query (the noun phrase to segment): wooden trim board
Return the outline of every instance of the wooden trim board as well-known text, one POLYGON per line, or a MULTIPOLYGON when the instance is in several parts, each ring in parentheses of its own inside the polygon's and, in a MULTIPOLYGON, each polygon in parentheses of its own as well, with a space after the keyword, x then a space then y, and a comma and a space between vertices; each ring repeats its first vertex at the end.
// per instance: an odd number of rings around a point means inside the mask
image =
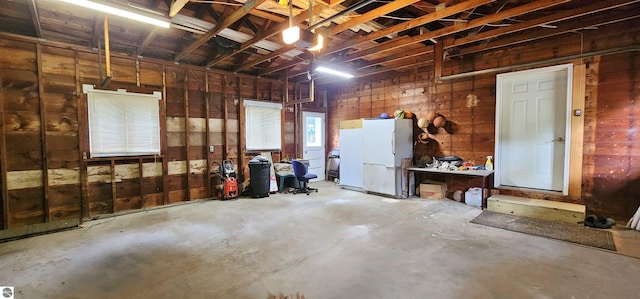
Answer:
POLYGON ((487 210, 492 211, 509 214, 532 217, 550 221, 557 221, 571 223, 576 223, 584 220, 585 214, 585 206, 577 204, 519 197, 504 195, 494 195, 487 199, 487 210))

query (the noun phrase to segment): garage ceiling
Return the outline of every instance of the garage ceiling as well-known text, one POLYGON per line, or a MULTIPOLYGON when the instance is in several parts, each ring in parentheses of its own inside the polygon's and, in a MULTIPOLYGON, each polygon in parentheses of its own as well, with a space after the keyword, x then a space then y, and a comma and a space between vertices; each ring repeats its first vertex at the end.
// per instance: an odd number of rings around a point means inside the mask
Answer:
MULTIPOLYGON (((447 57, 453 58, 571 32, 589 32, 607 24, 640 18, 640 0, 608 0, 602 1, 580 0, 438 0, 423 1, 409 0, 314 0, 312 25, 309 21, 310 0, 293 0, 293 14, 301 28, 312 26, 329 38, 321 51, 314 53, 282 43, 281 31, 288 27, 289 10, 273 0, 217 0, 211 1, 161 0, 99 1, 103 3, 127 7, 131 10, 171 20, 171 28, 166 29, 132 21, 114 16, 109 17, 110 50, 143 58, 147 57, 265 77, 281 78, 286 69, 293 80, 305 80, 310 62, 329 63, 353 70, 358 78, 432 64, 434 49, 440 46, 447 57)), ((0 0, 0 31, 95 48, 104 48, 104 14, 55 0, 0 0)))

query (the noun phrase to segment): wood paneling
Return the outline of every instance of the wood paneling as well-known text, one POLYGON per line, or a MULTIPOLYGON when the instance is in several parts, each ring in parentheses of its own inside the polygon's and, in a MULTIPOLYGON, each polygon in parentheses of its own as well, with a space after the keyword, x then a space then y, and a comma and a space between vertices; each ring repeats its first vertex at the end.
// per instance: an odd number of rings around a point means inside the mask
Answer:
MULTIPOLYGON (((576 97, 583 99, 584 105, 577 98, 572 109, 583 109, 584 124, 573 125, 576 143, 572 152, 580 157, 572 162, 571 196, 549 196, 545 193, 531 192, 521 195, 569 202, 586 203, 589 212, 627 220, 640 204, 637 187, 640 183, 638 167, 632 167, 631 161, 638 161, 640 146, 635 128, 640 110, 638 98, 640 91, 640 76, 636 73, 640 66, 639 52, 629 52, 624 54, 596 57, 570 62, 581 64, 585 70, 582 74, 584 80, 575 80, 574 93, 576 97)), ((432 137, 437 141, 424 152, 433 155, 455 155, 482 165, 486 156, 493 154, 495 139, 495 73, 436 83, 433 78, 433 67, 416 67, 387 79, 365 80, 334 90, 329 101, 329 122, 328 145, 336 148, 339 143, 339 121, 375 117, 384 112, 390 114, 396 109, 410 110, 418 117, 424 117, 428 111, 439 112, 455 125, 452 135, 441 129, 432 137), (468 106, 468 98, 475 98, 478 103, 468 106)), ((629 38, 637 35, 638 29, 626 30, 616 26, 595 32, 581 42, 577 35, 567 35, 551 38, 543 42, 531 43, 443 61, 443 74, 451 74, 530 62, 588 51, 580 46, 600 49, 631 44, 629 38), (619 39, 604 38, 618 35, 619 39)), ((460 190, 473 186, 477 182, 447 182, 460 190)))
POLYGON ((210 71, 117 56, 112 58, 113 79, 106 88, 110 90, 123 89, 132 92, 150 93, 154 91, 165 91, 161 103, 162 151, 164 156, 143 158, 127 157, 88 159, 88 144, 86 98, 80 94, 83 84, 101 85, 104 75, 104 58, 89 49, 85 51, 53 45, 37 45, 38 41, 24 41, 1 38, 0 43, 0 98, 2 109, 0 116, 2 124, 0 154, 3 183, 2 226, 5 228, 66 219, 89 217, 209 197, 209 162, 238 157, 239 143, 238 101, 241 97, 280 101, 283 93, 274 90, 283 86, 268 80, 239 80, 235 77, 210 71), (209 142, 215 147, 214 153, 209 153, 209 142))

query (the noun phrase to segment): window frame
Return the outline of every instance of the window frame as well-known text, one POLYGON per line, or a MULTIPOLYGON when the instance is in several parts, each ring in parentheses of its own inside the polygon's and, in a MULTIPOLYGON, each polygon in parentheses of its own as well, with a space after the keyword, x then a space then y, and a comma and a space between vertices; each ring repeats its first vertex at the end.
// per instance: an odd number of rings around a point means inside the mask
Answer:
POLYGON ((162 93, 158 91, 148 94, 128 92, 124 89, 119 89, 115 91, 95 89, 93 85, 83 84, 83 91, 87 96, 87 131, 89 148, 88 153, 90 158, 102 158, 132 156, 153 156, 161 154, 161 114, 159 102, 162 98, 162 93), (110 111, 125 110, 124 123, 119 127, 101 127, 104 123, 111 123, 118 117, 113 117, 110 122, 108 116, 93 111, 103 111, 110 108, 103 101, 110 96, 116 96, 111 98, 114 109, 110 111), (106 134, 118 132, 123 135, 118 142, 110 142, 114 140, 112 139, 105 143, 96 140, 100 138, 94 134, 106 134), (153 109, 150 102, 145 103, 133 102, 154 100, 158 103, 153 109), (127 117, 129 113, 146 113, 139 117, 127 117), (114 147, 109 149, 109 145, 114 147), (125 96, 126 100, 122 101, 125 96))
MULTIPOLYGON (((280 103, 261 101, 250 99, 244 99, 242 104, 244 108, 245 126, 244 130, 245 138, 245 147, 247 151, 270 151, 268 150, 278 151, 282 151, 282 144, 281 140, 282 136, 282 114, 283 104, 280 103), (272 116, 278 119, 276 121, 269 121, 269 119, 263 119, 255 124, 250 119, 255 119, 259 115, 249 115, 257 108, 274 109, 272 116), (262 143, 258 142, 258 138, 260 141, 271 140, 278 140, 272 142, 262 143), (275 126, 269 126, 270 124, 275 126)), ((263 117, 268 117, 264 115, 260 115, 263 117)), ((263 111, 261 112, 265 113, 268 111, 263 111)))

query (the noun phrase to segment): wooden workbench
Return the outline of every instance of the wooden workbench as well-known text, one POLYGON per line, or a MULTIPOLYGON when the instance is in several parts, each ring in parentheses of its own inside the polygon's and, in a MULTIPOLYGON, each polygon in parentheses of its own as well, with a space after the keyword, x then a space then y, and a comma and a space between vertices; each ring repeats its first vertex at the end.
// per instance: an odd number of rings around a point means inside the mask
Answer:
POLYGON ((426 173, 432 175, 439 176, 463 176, 482 177, 482 186, 480 186, 482 189, 482 207, 484 210, 487 206, 487 198, 491 195, 491 191, 493 183, 494 175, 494 171, 482 170, 443 170, 435 168, 428 168, 410 167, 406 169, 411 173, 409 174, 413 173, 415 178, 415 173, 426 173))

